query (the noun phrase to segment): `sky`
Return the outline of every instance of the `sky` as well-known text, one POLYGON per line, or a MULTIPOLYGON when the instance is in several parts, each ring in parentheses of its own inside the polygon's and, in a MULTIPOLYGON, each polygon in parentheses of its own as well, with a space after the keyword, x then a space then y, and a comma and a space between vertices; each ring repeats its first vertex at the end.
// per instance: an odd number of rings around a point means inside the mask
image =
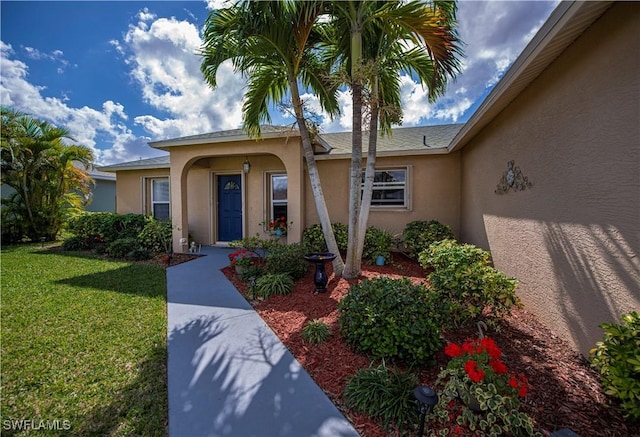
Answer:
MULTIPOLYGON (((201 58, 196 54, 202 43, 202 29, 210 10, 226 6, 225 0, 192 1, 0 1, 0 104, 24 112, 69 130, 74 140, 94 150, 96 165, 107 165, 165 154, 148 146, 147 142, 242 127, 241 109, 246 80, 224 64, 218 73, 218 89, 211 90, 200 73, 201 58)), ((458 6, 458 33, 465 46, 461 73, 448 85, 446 93, 433 104, 429 104, 426 90, 409 76, 402 76, 403 126, 422 126, 465 122, 551 14, 558 1, 490 1, 460 0, 458 6)), ((327 116, 322 119, 321 132, 349 131, 351 127, 350 92, 346 89, 338 94, 343 114, 331 121, 327 116)), ((291 125, 296 120, 275 108, 271 113, 273 125, 291 125)), ((313 108, 316 101, 313 95, 306 94, 301 97, 313 108)))

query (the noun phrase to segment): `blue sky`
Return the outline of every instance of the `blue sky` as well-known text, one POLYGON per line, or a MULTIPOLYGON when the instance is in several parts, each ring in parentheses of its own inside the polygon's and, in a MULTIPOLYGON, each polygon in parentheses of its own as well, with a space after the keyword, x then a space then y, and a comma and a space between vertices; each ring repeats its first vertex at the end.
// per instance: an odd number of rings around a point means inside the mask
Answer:
MULTIPOLYGON (((218 74, 219 88, 213 91, 205 84, 199 69, 200 59, 195 52, 201 45, 201 30, 210 10, 224 5, 224 0, 198 1, 92 1, 40 2, 3 0, 0 4, 0 103, 68 128, 75 140, 94 149, 97 164, 109 164, 162 154, 146 145, 150 141, 240 127, 244 80, 226 66, 218 74)), ((434 104, 428 103, 425 91, 409 77, 404 77, 401 89, 403 96, 404 126, 443 124, 465 121, 550 15, 558 1, 459 1, 458 17, 460 38, 466 43, 462 73, 449 86, 446 94, 434 104)), ((344 114, 332 121, 327 118, 321 127, 326 132, 350 130, 350 95, 345 91, 339 96, 344 114)), ((291 124, 293 120, 275 110, 272 114, 274 124, 291 124)), ((305 100, 313 107, 315 98, 306 94, 305 100)))

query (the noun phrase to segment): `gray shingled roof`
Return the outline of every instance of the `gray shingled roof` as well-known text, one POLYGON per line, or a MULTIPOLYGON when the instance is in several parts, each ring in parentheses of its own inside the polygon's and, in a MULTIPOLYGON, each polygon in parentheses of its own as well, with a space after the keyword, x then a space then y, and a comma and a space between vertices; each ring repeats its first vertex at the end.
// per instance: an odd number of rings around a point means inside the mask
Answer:
MULTIPOLYGON (((239 141, 248 139, 247 133, 242 129, 233 129, 229 130, 219 131, 182 137, 150 142, 149 145, 155 148, 164 149, 170 147, 180 146, 193 144, 216 143, 230 141, 239 141)), ((261 125, 261 133, 263 138, 298 135, 297 127, 287 126, 261 125)))
POLYGON ((164 156, 142 159, 105 166, 95 167, 99 170, 105 172, 114 172, 122 170, 136 170, 160 168, 170 168, 169 154, 164 156))
MULTIPOLYGON (((392 130, 392 135, 382 136, 378 136, 377 152, 412 152, 430 150, 446 149, 450 142, 461 129, 464 124, 449 124, 447 125, 442 125, 402 128, 396 128, 392 130)), ((321 139, 331 147, 330 155, 347 154, 351 154, 351 132, 341 132, 339 133, 328 133, 320 134, 321 139)), ((366 151, 366 144, 369 135, 365 134, 363 147, 366 151)))
MULTIPOLYGON (((401 128, 394 128, 391 136, 379 137, 377 149, 379 153, 411 153, 429 151, 446 151, 451 141, 460 130, 464 124, 443 125, 401 128)), ((351 132, 340 132, 338 133, 324 133, 319 135, 320 142, 328 148, 327 156, 338 156, 351 154, 351 132)), ((106 166, 98 167, 101 171, 113 172, 123 170, 136 170, 158 168, 169 168, 169 155, 159 157, 143 159, 106 166)), ((165 143, 175 146, 180 144, 187 145, 191 142, 197 143, 208 140, 222 140, 226 138, 235 138, 246 135, 241 129, 231 130, 184 137, 153 143, 157 145, 165 143)), ((274 134, 291 135, 292 127, 270 126, 263 126, 263 133, 274 134)), ((366 150, 367 133, 364 135, 364 149, 366 150)))

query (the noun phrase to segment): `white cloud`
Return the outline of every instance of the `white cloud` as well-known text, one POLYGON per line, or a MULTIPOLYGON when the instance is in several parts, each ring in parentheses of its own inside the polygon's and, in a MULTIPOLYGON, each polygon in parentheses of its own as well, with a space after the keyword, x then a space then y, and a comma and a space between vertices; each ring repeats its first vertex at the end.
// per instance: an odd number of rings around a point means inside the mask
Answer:
POLYGON ((201 58, 197 53, 202 44, 198 29, 191 23, 170 18, 158 18, 149 23, 141 21, 129 28, 121 45, 128 55, 127 62, 131 67, 131 76, 141 89, 144 101, 169 115, 166 119, 161 120, 151 115, 142 115, 135 118, 136 124, 140 125, 155 139, 160 139, 239 127, 241 123, 241 112, 244 80, 234 73, 230 65, 224 64, 218 71, 218 88, 212 91, 204 80, 200 71, 201 58))

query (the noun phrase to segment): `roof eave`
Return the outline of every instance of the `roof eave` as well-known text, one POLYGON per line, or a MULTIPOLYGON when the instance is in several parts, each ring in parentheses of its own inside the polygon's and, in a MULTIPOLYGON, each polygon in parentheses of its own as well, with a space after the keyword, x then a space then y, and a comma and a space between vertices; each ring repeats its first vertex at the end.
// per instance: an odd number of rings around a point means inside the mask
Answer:
POLYGON ((252 138, 245 134, 203 138, 180 138, 151 142, 148 143, 149 146, 160 150, 168 151, 174 147, 200 145, 206 144, 225 143, 251 140, 258 141, 269 139, 280 138, 298 137, 301 135, 297 131, 292 129, 291 131, 271 132, 265 132, 258 138, 252 138))
POLYGON ((524 50, 511 66, 448 146, 448 151, 454 151, 463 147, 506 107, 532 82, 570 45, 596 20, 612 5, 613 1, 593 2, 576 1, 574 2, 561 2, 524 50))
MULTIPOLYGON (((450 153, 447 148, 431 148, 433 149, 418 150, 420 149, 408 150, 384 151, 379 151, 375 154, 377 158, 384 157, 418 156, 425 155, 441 155, 450 153)), ((351 159, 351 152, 333 152, 329 154, 315 155, 315 159, 320 161, 324 160, 343 159, 351 159)), ((366 159, 366 156, 362 157, 366 159)))

